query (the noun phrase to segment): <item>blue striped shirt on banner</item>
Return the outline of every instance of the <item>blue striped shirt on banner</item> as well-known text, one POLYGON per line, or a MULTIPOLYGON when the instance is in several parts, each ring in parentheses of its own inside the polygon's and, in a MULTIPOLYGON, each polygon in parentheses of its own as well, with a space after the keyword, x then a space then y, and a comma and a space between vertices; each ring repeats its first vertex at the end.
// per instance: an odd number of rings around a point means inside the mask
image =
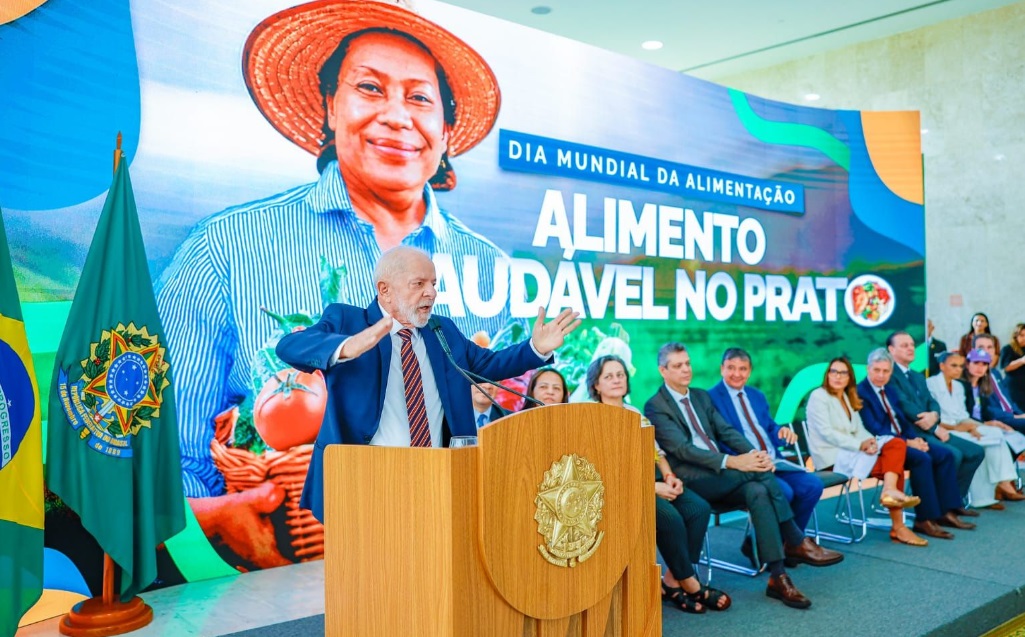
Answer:
MULTIPOLYGON (((272 197, 223 211, 197 223, 157 282, 158 310, 166 333, 175 378, 185 495, 193 498, 223 494, 224 481, 209 455, 216 415, 243 401, 252 391, 251 364, 254 356, 278 330, 277 323, 260 308, 283 314, 305 313, 319 318, 324 306, 321 288, 321 259, 332 268, 346 268, 338 301, 365 307, 376 297, 372 274, 381 252, 374 235, 374 226, 355 215, 337 165, 334 161, 325 168, 318 182, 304 185, 272 197)), ((433 191, 425 186, 426 215, 422 224, 401 242, 425 250, 438 262, 439 255, 450 255, 459 280, 464 282, 464 260, 477 263, 479 299, 489 299, 494 289, 495 261, 506 256, 499 248, 438 207, 433 191)), ((507 304, 496 315, 453 317, 465 335, 481 331, 493 336, 509 319, 507 304)), ((438 314, 447 314, 447 308, 440 304, 435 307, 438 314)))

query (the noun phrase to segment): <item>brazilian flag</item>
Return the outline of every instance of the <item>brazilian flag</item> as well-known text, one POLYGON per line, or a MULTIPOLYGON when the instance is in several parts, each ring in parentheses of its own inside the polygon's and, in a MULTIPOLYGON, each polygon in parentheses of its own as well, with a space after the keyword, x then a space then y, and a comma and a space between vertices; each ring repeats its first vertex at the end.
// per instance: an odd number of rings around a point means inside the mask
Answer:
POLYGON ((19 619, 41 596, 43 563, 43 471, 39 397, 25 331, 2 215, 0 213, 0 636, 14 635, 19 619))
POLYGON ((157 574, 157 546, 184 528, 185 523, 177 426, 170 360, 156 305, 126 159, 119 162, 92 240, 56 356, 48 405, 46 482, 49 489, 80 516, 83 526, 121 569, 119 592, 125 602, 153 582, 157 574))

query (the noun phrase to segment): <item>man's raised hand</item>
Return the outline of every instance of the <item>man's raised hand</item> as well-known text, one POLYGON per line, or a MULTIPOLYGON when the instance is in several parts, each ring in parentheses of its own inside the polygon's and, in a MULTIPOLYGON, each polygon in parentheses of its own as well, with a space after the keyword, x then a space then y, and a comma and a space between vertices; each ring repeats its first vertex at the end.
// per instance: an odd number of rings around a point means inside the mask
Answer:
POLYGON ((376 346, 378 342, 388 334, 393 324, 393 319, 389 316, 385 316, 375 324, 346 339, 339 350, 339 360, 348 360, 356 358, 376 346))
POLYGON ((532 342, 537 351, 546 357, 552 352, 563 344, 566 336, 577 328, 581 323, 578 312, 574 312, 569 309, 565 309, 549 322, 545 323, 545 313, 543 305, 538 311, 538 315, 533 327, 532 336, 532 342))

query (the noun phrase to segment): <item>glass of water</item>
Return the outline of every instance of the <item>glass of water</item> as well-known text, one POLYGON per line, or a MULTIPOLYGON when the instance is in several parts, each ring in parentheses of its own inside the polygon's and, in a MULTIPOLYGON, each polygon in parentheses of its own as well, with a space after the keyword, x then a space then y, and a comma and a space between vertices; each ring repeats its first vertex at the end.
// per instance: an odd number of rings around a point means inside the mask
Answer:
POLYGON ((471 447, 477 445, 477 436, 451 436, 449 447, 452 448, 471 447))

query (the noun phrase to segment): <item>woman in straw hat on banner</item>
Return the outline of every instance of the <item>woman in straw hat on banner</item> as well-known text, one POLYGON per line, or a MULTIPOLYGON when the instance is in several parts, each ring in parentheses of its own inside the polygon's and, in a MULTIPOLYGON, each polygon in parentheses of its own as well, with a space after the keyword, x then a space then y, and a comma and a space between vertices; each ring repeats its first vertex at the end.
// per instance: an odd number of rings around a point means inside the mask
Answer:
MULTIPOLYGON (((243 78, 258 109, 279 133, 316 157, 320 180, 259 201, 226 210, 197 223, 158 282, 158 304, 175 361, 184 484, 194 508, 207 536, 217 535, 251 567, 280 564, 268 513, 281 502, 280 488, 260 484, 264 498, 225 493, 225 480, 210 456, 216 416, 233 409, 282 369, 281 361, 264 362, 283 329, 311 323, 326 304, 339 301, 366 307, 375 296, 371 272, 382 251, 402 243, 435 255, 440 279, 453 272, 461 280, 478 281, 476 297, 490 300, 495 289, 496 261, 506 255, 439 207, 433 191, 454 189, 457 180, 449 159, 468 151, 484 139, 495 124, 500 104, 499 84, 487 63, 467 43, 403 5, 375 0, 321 0, 285 9, 263 20, 248 36, 242 57, 243 78), (275 326, 270 312, 285 318, 275 326), (477 276, 463 270, 476 265, 477 276), (250 547, 256 540, 270 546, 250 547)), ((464 333, 496 334, 509 317, 507 308, 490 317, 469 311, 453 319, 464 333)))

